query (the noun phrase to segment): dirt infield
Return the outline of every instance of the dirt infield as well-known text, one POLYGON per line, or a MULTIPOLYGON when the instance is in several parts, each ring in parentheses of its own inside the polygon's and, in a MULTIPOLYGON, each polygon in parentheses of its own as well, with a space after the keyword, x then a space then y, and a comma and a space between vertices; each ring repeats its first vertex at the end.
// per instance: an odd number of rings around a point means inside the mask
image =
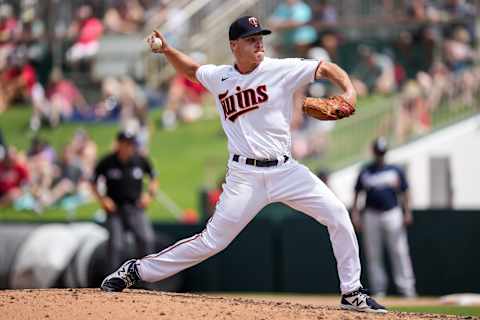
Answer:
POLYGON ((375 319, 474 319, 469 317, 391 312, 385 315, 375 315, 341 310, 337 307, 329 305, 315 305, 297 302, 264 300, 256 298, 246 298, 183 294, 176 294, 137 290, 128 290, 123 293, 104 293, 97 289, 49 289, 45 290, 8 290, 0 291, 0 319, 18 320, 33 319, 47 319, 51 320, 62 319, 144 319, 195 320, 226 319, 245 320, 249 319, 264 320, 302 320, 327 320, 331 319, 352 320, 375 319))

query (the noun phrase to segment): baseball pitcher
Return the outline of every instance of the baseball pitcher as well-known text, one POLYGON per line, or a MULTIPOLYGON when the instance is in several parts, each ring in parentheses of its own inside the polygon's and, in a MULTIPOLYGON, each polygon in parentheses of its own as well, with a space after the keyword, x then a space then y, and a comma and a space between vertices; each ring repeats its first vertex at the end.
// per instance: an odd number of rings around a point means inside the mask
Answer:
POLYGON ((360 283, 360 265, 358 244, 349 215, 345 207, 328 188, 306 167, 291 158, 291 143, 290 124, 293 108, 293 93, 299 88, 317 79, 325 78, 333 82, 343 91, 342 95, 332 99, 319 100, 315 103, 308 99, 304 105, 304 111, 321 119, 333 120, 352 115, 356 101, 356 93, 346 72, 333 63, 292 58, 286 59, 273 59, 264 56, 263 36, 270 34, 270 30, 262 28, 257 18, 252 16, 245 16, 239 18, 230 25, 229 32, 230 47, 235 60, 232 65, 199 65, 183 53, 169 46, 162 34, 154 30, 147 39, 153 53, 162 53, 178 72, 184 74, 193 81, 199 82, 214 95, 218 112, 228 140, 229 161, 225 184, 214 214, 202 232, 179 242, 160 252, 135 260, 126 261, 117 271, 106 277, 101 286, 104 291, 121 291, 139 281, 156 282, 199 263, 225 249, 230 243, 263 207, 273 202, 281 202, 310 216, 328 228, 338 270, 342 295, 341 306, 346 309, 369 312, 387 312, 385 308, 368 295, 360 283))

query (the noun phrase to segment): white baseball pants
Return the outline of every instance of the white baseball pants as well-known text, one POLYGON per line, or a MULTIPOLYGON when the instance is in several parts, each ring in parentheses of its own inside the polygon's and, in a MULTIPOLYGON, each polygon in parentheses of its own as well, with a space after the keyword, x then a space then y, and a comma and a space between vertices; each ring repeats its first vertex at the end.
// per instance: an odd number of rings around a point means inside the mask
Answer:
POLYGON ((164 279, 198 263, 212 256, 226 248, 230 243, 264 206, 273 202, 281 202, 310 216, 328 228, 329 234, 337 264, 341 292, 346 293, 354 290, 361 286, 360 281, 360 265, 358 244, 348 212, 345 207, 320 179, 315 176, 309 169, 292 159, 275 167, 260 168, 244 164, 245 159, 240 156, 240 163, 229 161, 229 169, 220 199, 214 214, 201 233, 180 241, 158 253, 150 255, 138 260, 137 265, 141 279, 148 282, 154 282, 164 279))
POLYGON ((385 294, 387 289, 387 275, 385 270, 383 257, 384 245, 386 245, 390 258, 392 267, 394 282, 401 294, 407 296, 416 296, 415 283, 415 279, 410 257, 406 230, 403 223, 403 214, 399 206, 392 209, 384 212, 380 212, 369 209, 365 210, 363 217, 363 240, 367 261, 367 265, 370 287, 373 293, 378 294, 385 294))

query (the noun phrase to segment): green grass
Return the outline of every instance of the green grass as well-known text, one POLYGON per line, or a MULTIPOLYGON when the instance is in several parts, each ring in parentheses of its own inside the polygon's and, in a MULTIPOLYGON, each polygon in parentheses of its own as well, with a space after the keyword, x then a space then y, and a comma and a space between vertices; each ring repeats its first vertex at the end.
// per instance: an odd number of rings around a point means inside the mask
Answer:
POLYGON ((416 306, 412 307, 391 307, 388 309, 395 311, 405 312, 422 313, 445 314, 451 315, 468 316, 480 316, 480 307, 466 306, 416 306))

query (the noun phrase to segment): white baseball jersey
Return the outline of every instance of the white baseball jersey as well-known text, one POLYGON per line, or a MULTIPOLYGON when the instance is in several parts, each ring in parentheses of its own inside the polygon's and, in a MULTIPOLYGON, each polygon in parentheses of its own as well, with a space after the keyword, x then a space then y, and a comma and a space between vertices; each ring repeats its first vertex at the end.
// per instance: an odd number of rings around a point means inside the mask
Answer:
POLYGON ((313 60, 307 60, 294 58, 284 59, 276 59, 265 57, 256 69, 247 74, 240 74, 233 65, 226 65, 219 66, 211 65, 203 65, 197 71, 196 76, 199 82, 215 96, 216 105, 221 117, 222 125, 228 139, 228 147, 230 154, 236 154, 257 159, 277 159, 290 154, 291 143, 290 126, 293 108, 293 94, 296 89, 313 81, 319 61, 313 60))
POLYGON ((227 136, 229 152, 244 157, 257 159, 282 160, 270 167, 258 167, 231 157, 228 164, 229 169, 223 187, 223 191, 215 211, 203 232, 181 241, 160 252, 145 257, 136 261, 138 271, 142 280, 149 282, 159 281, 196 264, 223 250, 257 214, 265 206, 274 202, 282 202, 308 215, 328 227, 333 250, 336 258, 342 294, 353 291, 360 287, 360 265, 357 240, 346 208, 319 178, 314 175, 310 170, 293 159, 285 159, 283 155, 290 155, 291 140, 290 133, 290 124, 293 108, 293 93, 300 87, 314 80, 314 76, 318 65, 318 61, 297 59, 275 59, 265 58, 250 74, 241 74, 232 66, 205 65, 199 68, 196 74, 197 79, 216 97, 216 104, 221 117, 222 125, 227 136))

